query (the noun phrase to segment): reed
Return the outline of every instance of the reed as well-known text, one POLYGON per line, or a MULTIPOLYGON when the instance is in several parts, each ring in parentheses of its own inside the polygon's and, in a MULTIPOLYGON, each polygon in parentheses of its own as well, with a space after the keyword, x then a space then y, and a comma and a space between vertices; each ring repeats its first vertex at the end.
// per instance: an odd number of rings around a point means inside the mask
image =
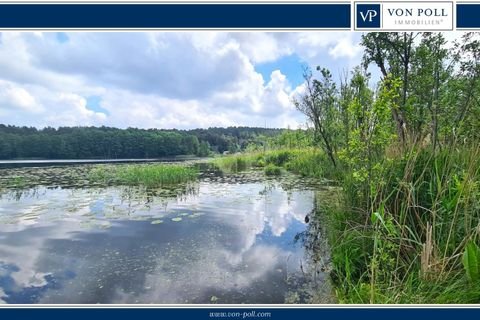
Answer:
POLYGON ((183 165, 165 164, 136 164, 134 165, 129 165, 107 166, 98 167, 92 170, 89 175, 89 181, 94 182, 108 184, 135 185, 142 185, 148 187, 156 187, 164 185, 169 185, 187 182, 197 179, 197 169, 183 165))

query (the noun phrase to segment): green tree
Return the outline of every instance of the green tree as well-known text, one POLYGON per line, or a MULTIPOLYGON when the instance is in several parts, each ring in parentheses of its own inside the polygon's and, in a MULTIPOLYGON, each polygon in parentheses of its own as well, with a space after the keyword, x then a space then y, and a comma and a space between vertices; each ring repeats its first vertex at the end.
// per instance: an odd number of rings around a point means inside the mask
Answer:
POLYGON ((201 141, 199 145, 198 151, 197 155, 200 157, 206 157, 210 155, 210 146, 208 142, 206 141, 201 141))
POLYGON ((369 33, 362 36, 362 44, 364 48, 364 54, 363 58, 365 68, 371 63, 375 63, 380 70, 384 79, 390 76, 401 79, 402 84, 399 90, 399 99, 398 108, 391 109, 393 118, 396 124, 398 137, 404 145, 407 141, 407 130, 410 130, 410 125, 407 121, 407 107, 408 91, 410 79, 410 69, 415 49, 415 39, 420 33, 406 32, 401 33, 369 33))
POLYGON ((322 147, 330 159, 334 167, 337 167, 336 154, 336 144, 338 136, 338 130, 336 130, 338 113, 337 102, 337 90, 331 74, 328 69, 317 67, 317 70, 320 71, 320 80, 314 79, 310 69, 305 69, 304 72, 305 87, 306 91, 298 100, 293 100, 297 109, 307 116, 308 120, 312 122, 314 126, 314 135, 315 139, 322 147))

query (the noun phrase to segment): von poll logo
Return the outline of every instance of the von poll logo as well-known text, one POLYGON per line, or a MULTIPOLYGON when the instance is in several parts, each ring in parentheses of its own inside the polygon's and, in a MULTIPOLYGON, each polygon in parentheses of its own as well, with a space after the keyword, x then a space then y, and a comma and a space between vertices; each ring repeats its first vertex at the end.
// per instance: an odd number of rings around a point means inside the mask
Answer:
POLYGON ((356 4, 356 28, 380 28, 381 24, 381 11, 380 4, 356 4))
POLYGON ((374 30, 379 29, 387 31, 406 31, 410 30, 423 31, 442 31, 453 30, 453 2, 444 0, 440 1, 410 1, 406 2, 402 1, 393 1, 366 2, 355 2, 355 29, 362 30, 374 30))

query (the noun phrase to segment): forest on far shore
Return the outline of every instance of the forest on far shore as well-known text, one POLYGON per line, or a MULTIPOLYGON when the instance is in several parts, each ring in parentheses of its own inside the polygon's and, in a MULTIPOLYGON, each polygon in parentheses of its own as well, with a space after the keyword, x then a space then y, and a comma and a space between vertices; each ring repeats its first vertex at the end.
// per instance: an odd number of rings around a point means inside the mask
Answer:
POLYGON ((237 152, 245 149, 247 145, 262 145, 266 139, 271 138, 281 133, 282 129, 246 127, 213 128, 203 129, 181 130, 139 129, 135 128, 121 129, 109 127, 62 127, 56 128, 48 127, 41 129, 0 124, 0 159, 99 159, 144 158, 154 158, 170 156, 185 155, 207 156, 212 153, 237 152))

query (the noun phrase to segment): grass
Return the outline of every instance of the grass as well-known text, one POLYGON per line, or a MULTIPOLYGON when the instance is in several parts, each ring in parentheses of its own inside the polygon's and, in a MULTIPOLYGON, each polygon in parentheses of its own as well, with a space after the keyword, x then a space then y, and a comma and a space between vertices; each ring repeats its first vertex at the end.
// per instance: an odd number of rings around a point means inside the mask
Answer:
POLYGON ((235 173, 240 172, 252 167, 263 167, 264 163, 260 154, 255 153, 253 154, 248 154, 232 155, 216 158, 212 160, 212 163, 218 167, 221 170, 227 173, 235 173))
POLYGON ((197 170, 194 168, 182 165, 160 164, 151 164, 147 165, 143 164, 137 164, 133 165, 104 166, 93 169, 90 173, 89 178, 90 182, 97 182, 105 184, 140 185, 148 187, 156 187, 164 185, 172 185, 195 180, 197 177, 197 170))
POLYGON ((277 165, 270 164, 266 166, 265 167, 264 169, 265 175, 270 176, 279 176, 282 174, 282 170, 281 167, 275 166, 277 165))
POLYGON ((20 188, 18 189, 24 188, 27 186, 27 182, 25 178, 20 176, 16 176, 7 181, 7 186, 15 188, 20 188))
POLYGON ((7 177, 7 178, 0 180, 0 192, 3 192, 5 187, 5 189, 23 189, 27 187, 29 182, 25 177, 16 175, 16 176, 7 177))
POLYGON ((216 159, 215 163, 231 172, 237 172, 254 166, 263 167, 266 174, 277 174, 282 168, 306 177, 335 179, 342 185, 338 201, 324 203, 317 214, 321 220, 328 224, 327 234, 331 249, 332 279, 338 300, 343 303, 480 303, 480 147, 452 147, 442 152, 416 146, 402 154, 393 151, 396 146, 392 146, 392 151, 387 150, 388 158, 384 160, 369 179, 359 180, 356 170, 341 162, 334 168, 324 153, 317 149, 274 150, 261 153, 230 156, 216 159))
POLYGON ((244 154, 232 155, 217 158, 212 161, 220 170, 229 173, 234 173, 243 171, 253 167, 257 167, 264 168, 266 175, 279 173, 277 168, 284 168, 289 171, 295 173, 308 177, 323 178, 334 178, 335 171, 331 170, 331 165, 323 152, 315 148, 309 148, 307 149, 289 149, 271 150, 264 152, 260 152, 244 154))
MULTIPOLYGON (((345 171, 343 181, 343 205, 339 208, 331 208, 327 214, 329 237, 332 250, 333 277, 339 301, 347 303, 480 303, 480 281, 472 281, 468 276, 468 270, 463 262, 467 244, 477 248, 480 238, 480 152, 478 147, 447 150, 435 153, 428 149, 413 148, 405 156, 384 162, 382 174, 367 185, 352 178, 353 172, 345 171)), ((470 265, 470 271, 478 269, 478 261, 474 267, 470 265)), ((478 257, 469 261, 477 261, 478 257)))

